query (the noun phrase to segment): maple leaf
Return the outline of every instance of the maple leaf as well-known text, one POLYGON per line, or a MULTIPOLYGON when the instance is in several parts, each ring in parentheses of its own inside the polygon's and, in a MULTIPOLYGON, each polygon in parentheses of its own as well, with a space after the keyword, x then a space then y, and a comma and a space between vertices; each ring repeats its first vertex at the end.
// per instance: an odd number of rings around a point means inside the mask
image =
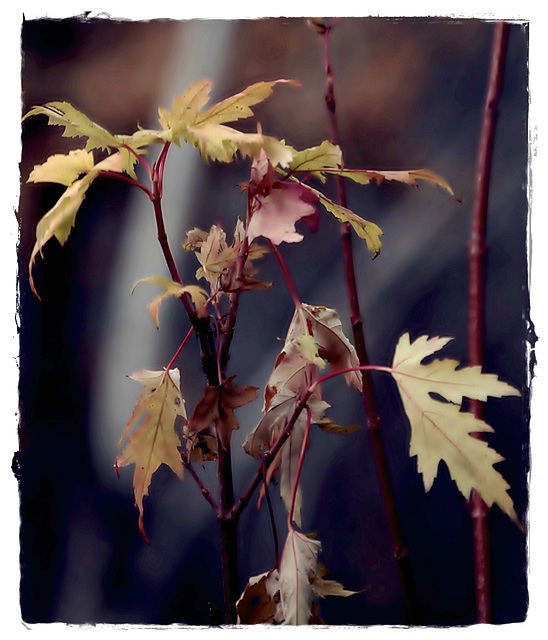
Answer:
POLYGON ((345 589, 339 582, 323 578, 325 570, 316 560, 321 548, 320 542, 292 530, 288 536, 284 549, 280 571, 276 568, 259 575, 250 578, 236 605, 239 624, 314 624, 321 622, 315 612, 316 607, 313 601, 316 597, 323 598, 330 596, 347 597, 357 592, 345 589))
MULTIPOLYGON (((54 206, 39 221, 36 228, 36 242, 32 251, 29 263, 29 280, 32 291, 38 296, 32 273, 35 260, 38 254, 42 254, 42 250, 47 241, 55 236, 62 246, 67 240, 74 225, 76 215, 85 197, 87 190, 101 171, 122 172, 121 156, 116 152, 93 166, 84 177, 76 180, 70 184, 54 206)), ((81 152, 73 155, 69 153, 63 161, 59 158, 49 165, 47 160, 43 165, 36 166, 27 181, 40 182, 44 176, 56 177, 58 182, 79 174, 84 164, 89 162, 89 156, 85 159, 81 152)))
POLYGON ((435 173, 426 169, 387 171, 369 170, 339 169, 325 168, 323 173, 338 175, 350 179, 359 184, 366 185, 372 181, 379 184, 385 181, 394 181, 403 183, 415 187, 419 186, 417 180, 423 180, 443 188, 453 197, 454 193, 448 182, 443 178, 435 173))
POLYGON ((242 245, 245 239, 245 229, 242 221, 239 217, 234 232, 234 237, 231 247, 226 243, 226 234, 219 225, 212 226, 209 233, 200 229, 195 228, 187 233, 187 240, 182 244, 186 251, 196 251, 196 257, 202 266, 196 271, 196 279, 204 278, 209 282, 212 292, 222 291, 229 292, 248 290, 263 290, 271 286, 251 277, 255 270, 252 266, 252 262, 262 257, 268 250, 260 245, 248 246, 243 272, 236 274, 236 264, 242 250, 242 245))
POLYGON ((100 150, 117 149, 120 155, 122 166, 121 170, 127 173, 136 180, 135 166, 138 161, 138 156, 146 153, 146 147, 154 143, 161 143, 165 142, 159 131, 139 129, 131 135, 114 135, 96 123, 69 103, 65 102, 50 102, 41 106, 35 106, 24 116, 22 120, 35 115, 48 115, 48 124, 64 126, 63 137, 82 137, 87 138, 85 151, 96 149, 100 150))
POLYGON ((214 105, 198 115, 194 124, 200 124, 206 122, 218 124, 228 122, 233 122, 240 119, 253 116, 253 112, 249 107, 259 104, 272 95, 274 86, 278 84, 289 84, 295 86, 301 85, 297 81, 284 79, 277 79, 279 80, 265 82, 263 81, 252 84, 242 91, 214 105))
POLYGON ((294 150, 282 140, 259 133, 244 133, 224 125, 206 123, 198 127, 191 126, 186 130, 185 137, 186 141, 199 149, 202 156, 206 161, 217 161, 227 163, 232 162, 238 151, 243 158, 248 157, 254 159, 260 156, 262 150, 266 153, 274 165, 287 166, 293 158, 294 150))
POLYGON ((206 291, 195 285, 182 285, 168 278, 159 276, 151 276, 137 281, 134 285, 132 290, 132 294, 139 284, 146 283, 159 286, 164 288, 165 292, 155 297, 148 305, 147 309, 156 327, 159 328, 159 323, 158 316, 160 304, 168 297, 181 297, 185 294, 189 294, 191 297, 199 317, 205 316, 205 304, 208 299, 208 295, 206 291))
POLYGON ((318 556, 321 549, 320 541, 312 539, 290 528, 284 547, 281 558, 279 579, 281 603, 285 625, 299 625, 308 624, 311 616, 311 606, 315 594, 310 581, 311 577, 318 571, 318 556))
POLYGON ((308 189, 296 184, 280 184, 274 186, 267 196, 258 195, 255 199, 255 206, 252 217, 248 225, 247 232, 250 244, 255 238, 261 236, 267 238, 277 246, 283 242, 292 243, 300 242, 305 237, 295 230, 295 223, 304 217, 318 215, 314 205, 317 199, 308 189))
POLYGON ((238 249, 234 246, 229 246, 226 241, 226 234, 219 225, 213 225, 210 229, 209 233, 204 241, 200 243, 199 251, 196 252, 196 257, 202 266, 196 271, 196 279, 205 278, 211 286, 212 293, 216 291, 220 288, 220 280, 222 275, 227 273, 230 268, 234 265, 238 257, 238 249))
POLYGON ((368 250, 375 254, 375 258, 380 253, 382 245, 380 238, 383 233, 381 229, 374 223, 364 219, 349 209, 332 201, 319 191, 307 186, 316 196, 325 209, 341 222, 348 222, 359 237, 365 240, 368 250))
POLYGON ((293 149, 275 138, 266 136, 259 133, 253 134, 244 133, 223 124, 252 116, 253 112, 250 107, 262 102, 271 95, 275 85, 283 83, 297 85, 295 81, 281 79, 276 81, 255 83, 242 91, 206 109, 202 108, 207 104, 212 84, 210 80, 204 79, 195 83, 182 95, 174 99, 171 112, 161 107, 159 111, 161 125, 164 130, 162 137, 179 145, 181 138, 199 149, 203 159, 224 162, 231 162, 238 151, 244 156, 257 157, 261 150, 265 150, 274 160, 275 164, 287 166, 293 157, 293 149))
POLYGON ((26 113, 22 120, 35 115, 44 115, 48 116, 48 124, 63 126, 65 128, 62 134, 63 137, 87 137, 86 150, 99 149, 106 150, 112 147, 116 147, 120 146, 120 139, 106 130, 70 104, 66 102, 53 101, 40 106, 33 106, 30 111, 26 113))
POLYGON ((251 577, 248 582, 236 604, 236 608, 238 616, 238 624, 274 624, 282 621, 283 617, 280 600, 279 577, 279 573, 277 569, 272 570, 256 576, 251 577))
POLYGON ((35 166, 29 175, 27 182, 51 182, 60 184, 68 187, 79 178, 80 174, 87 173, 93 169, 94 163, 93 153, 81 149, 71 151, 67 154, 56 154, 48 157, 45 163, 35 166))
POLYGON ((182 481, 183 477, 183 465, 180 452, 181 442, 175 430, 175 422, 178 417, 186 418, 185 406, 180 389, 180 375, 178 369, 168 371, 151 371, 145 370, 132 374, 131 378, 141 383, 145 388, 138 398, 132 414, 121 435, 119 448, 127 438, 127 446, 116 458, 116 468, 135 464, 133 482, 135 501, 139 511, 139 528, 144 538, 148 541, 143 522, 143 501, 148 492, 152 477, 161 464, 166 464, 182 481), (130 436, 130 431, 137 423, 141 423, 130 436))
MULTIPOLYGON (((265 388, 263 418, 243 443, 244 450, 253 457, 260 458, 264 449, 270 449, 279 438, 295 412, 300 400, 304 396, 315 379, 316 368, 323 369, 328 362, 333 372, 359 365, 354 348, 343 333, 340 320, 335 310, 303 303, 296 311, 289 327, 283 349, 277 357, 273 371, 265 388)), ((308 415, 303 410, 296 420, 289 436, 269 469, 268 480, 280 474, 280 492, 286 508, 290 510, 297 472, 307 425, 308 415)), ((324 416, 330 405, 321 399, 320 389, 318 387, 307 401, 311 424, 316 424, 337 430, 337 426, 324 416)), ((346 382, 361 390, 361 377, 355 372, 345 373, 346 382)), ((297 487, 294 515, 295 522, 300 526, 301 489, 297 487)))
POLYGON ((239 423, 235 415, 234 410, 243 406, 257 397, 257 387, 251 386, 242 386, 234 385, 232 381, 235 376, 231 376, 220 386, 207 385, 202 398, 196 406, 188 427, 189 432, 201 432, 214 425, 220 444, 224 449, 228 448, 232 431, 239 428, 239 423))
POLYGON ((494 502, 521 528, 513 503, 507 491, 510 487, 493 466, 504 459, 484 441, 470 434, 493 431, 492 427, 472 414, 460 410, 464 397, 485 401, 487 397, 520 396, 519 390, 498 379, 497 375, 482 373, 480 366, 458 368, 459 362, 449 359, 439 359, 423 364, 423 360, 443 348, 452 338, 422 336, 411 343, 409 334, 405 334, 400 338, 395 351, 391 373, 398 386, 403 405, 411 426, 410 457, 417 456, 418 471, 422 474, 425 491, 430 489, 437 474, 439 464, 443 459, 452 478, 465 498, 469 500, 472 489, 476 489, 489 508, 494 502))
POLYGON ((325 183, 326 179, 324 173, 326 169, 339 169, 342 165, 342 153, 340 147, 326 140, 318 146, 310 148, 297 152, 294 156, 288 168, 290 173, 301 172, 306 172, 325 183))
MULTIPOLYGON (((334 309, 326 307, 302 303, 301 307, 296 310, 287 334, 287 340, 292 341, 307 335, 313 336, 319 357, 328 362, 331 370, 335 372, 344 369, 359 366, 359 361, 354 347, 345 335, 338 312, 334 309)), ((362 386, 361 375, 355 371, 343 374, 347 383, 360 390, 362 386)))

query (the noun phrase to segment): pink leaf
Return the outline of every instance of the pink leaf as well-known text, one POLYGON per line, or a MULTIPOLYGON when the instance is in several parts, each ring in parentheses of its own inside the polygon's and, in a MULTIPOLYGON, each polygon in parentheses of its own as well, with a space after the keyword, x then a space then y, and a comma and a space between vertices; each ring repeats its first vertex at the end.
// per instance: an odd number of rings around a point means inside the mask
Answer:
POLYGON ((314 215, 318 215, 314 205, 317 200, 317 196, 298 184, 282 184, 276 183, 267 196, 258 195, 255 199, 257 206, 249 223, 247 233, 250 243, 256 238, 262 236, 270 240, 276 245, 285 242, 293 243, 300 242, 304 237, 295 230, 295 223, 302 218, 314 215))

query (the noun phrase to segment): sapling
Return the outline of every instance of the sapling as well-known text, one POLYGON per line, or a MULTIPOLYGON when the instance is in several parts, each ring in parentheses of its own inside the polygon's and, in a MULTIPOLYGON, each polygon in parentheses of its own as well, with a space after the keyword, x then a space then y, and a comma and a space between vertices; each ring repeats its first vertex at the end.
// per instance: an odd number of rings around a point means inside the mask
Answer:
POLYGON ((55 237, 62 245, 67 242, 88 188, 105 179, 121 180, 136 187, 149 199, 167 272, 138 279, 135 285, 161 288, 148 306, 151 319, 160 330, 160 308, 167 299, 179 299, 190 322, 180 336, 180 345, 162 370, 142 369, 129 376, 143 387, 120 438, 119 452, 113 454, 117 473, 133 465, 133 487, 139 527, 145 542, 151 542, 146 527, 146 504, 156 470, 165 463, 181 481, 190 475, 218 518, 226 623, 321 624, 317 600, 327 596, 350 597, 354 592, 322 574, 321 544, 302 517, 302 473, 310 440, 316 428, 345 431, 331 419, 321 389, 337 376, 347 381, 348 393, 361 393, 392 536, 410 623, 421 621, 379 431, 380 423, 372 383, 373 375, 390 375, 395 383, 411 428, 410 456, 415 458, 427 492, 435 480, 442 460, 466 500, 474 490, 488 507, 495 503, 522 529, 504 478, 493 467, 502 457, 474 434, 493 430, 480 416, 462 410, 465 397, 481 401, 520 393, 495 375, 482 372, 478 362, 463 367, 455 360, 436 357, 451 338, 403 333, 396 345, 391 366, 371 364, 368 358, 358 299, 352 252, 352 234, 360 238, 373 258, 382 250, 381 227, 347 208, 344 180, 364 186, 390 180, 413 186, 423 181, 454 195, 448 181, 428 169, 388 171, 346 168, 338 139, 328 43, 330 25, 315 23, 324 39, 328 91, 326 98, 332 138, 302 150, 263 132, 258 122, 254 133, 239 131, 235 123, 254 116, 253 108, 276 91, 298 91, 298 83, 289 79, 258 82, 217 103, 209 106, 210 80, 198 80, 172 102, 171 108, 159 107, 159 129, 138 129, 131 135, 112 134, 71 105, 61 101, 34 107, 23 117, 46 116, 49 124, 60 126, 64 137, 85 138, 85 147, 51 156, 33 169, 27 181, 60 183, 67 189, 39 222, 29 263, 30 287, 39 296, 34 274, 44 245, 55 237), (196 148, 205 162, 225 163, 246 162, 250 177, 241 185, 242 209, 227 230, 218 225, 189 229, 185 238, 178 239, 188 258, 196 261, 195 282, 183 282, 164 223, 163 200, 165 167, 171 153, 184 143, 196 148), (268 296, 269 284, 260 279, 261 258, 268 252, 277 260, 295 310, 265 390, 240 379, 228 368, 243 295, 268 296), (286 243, 297 244, 306 241, 299 223, 314 229, 318 215, 331 215, 340 221, 346 284, 349 293, 353 342, 345 335, 337 309, 303 301, 280 248, 286 243), (268 507, 274 534, 273 567, 264 573, 242 579, 238 572, 237 528, 242 513, 255 498, 268 507), (256 470, 239 496, 234 490, 232 433, 241 427, 236 411, 258 397, 263 395, 263 417, 253 429, 247 425, 243 451, 257 460, 256 470), (198 342, 204 379, 203 397, 192 407, 185 406, 184 377, 178 367, 179 358, 193 337, 198 342), (279 550, 277 531, 270 493, 275 479, 287 514, 287 537, 279 550), (207 486, 200 471, 204 465, 217 465, 218 487, 207 486), (324 194, 323 185, 333 177, 338 183, 338 202, 324 194), (144 171, 144 180, 136 172, 138 163, 144 171))

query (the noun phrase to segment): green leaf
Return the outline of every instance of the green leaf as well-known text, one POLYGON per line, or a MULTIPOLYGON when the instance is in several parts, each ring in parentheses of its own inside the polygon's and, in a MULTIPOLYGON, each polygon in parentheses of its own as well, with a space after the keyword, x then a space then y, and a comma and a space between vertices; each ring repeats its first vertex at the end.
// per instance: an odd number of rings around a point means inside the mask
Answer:
POLYGON ((392 375, 397 384, 404 408, 411 426, 410 457, 417 456, 418 471, 422 474, 425 490, 430 489, 437 474, 439 463, 444 460, 452 478, 465 498, 469 500, 472 489, 477 490, 488 507, 495 503, 521 528, 513 503, 507 491, 510 487, 493 466, 504 459, 485 442, 471 434, 493 431, 492 427, 472 414, 460 410, 464 397, 485 401, 487 397, 520 396, 519 391, 491 374, 483 374, 480 367, 459 367, 459 362, 449 359, 442 360, 436 359, 423 365, 423 360, 444 347, 451 338, 421 336, 411 344, 409 334, 404 334, 399 341, 394 354, 392 375))

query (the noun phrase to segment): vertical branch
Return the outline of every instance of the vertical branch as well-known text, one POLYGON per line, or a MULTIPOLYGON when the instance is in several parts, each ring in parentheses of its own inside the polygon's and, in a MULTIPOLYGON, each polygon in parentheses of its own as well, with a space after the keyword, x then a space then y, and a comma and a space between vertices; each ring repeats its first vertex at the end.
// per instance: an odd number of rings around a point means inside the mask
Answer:
MULTIPOLYGON (((397 566, 407 619, 410 624, 421 624, 422 618, 409 557, 396 507, 396 501, 385 448, 381 432, 381 421, 377 411, 370 370, 362 369, 363 390, 362 395, 373 459, 390 532, 394 556, 397 566)), ((349 223, 342 223, 341 228, 346 285, 350 307, 350 318, 355 346, 360 366, 367 366, 369 362, 360 308, 353 254, 351 228, 349 223)), ((326 82, 325 102, 327 109, 331 142, 340 146, 331 60, 329 38, 331 25, 314 23, 323 39, 326 82)), ((340 204, 346 207, 346 195, 343 177, 339 175, 336 179, 337 191, 340 204)))
MULTIPOLYGON (((485 319, 485 256, 487 251, 486 238, 487 207, 493 152, 496 118, 501 89, 508 34, 508 24, 502 21, 495 24, 488 84, 478 151, 475 198, 473 207, 471 235, 469 245, 469 307, 468 328, 469 334, 468 357, 470 366, 483 366, 485 319)), ((477 622, 482 623, 491 623, 491 599, 488 532, 487 520, 488 508, 477 492, 473 490, 471 500, 471 512, 473 525, 477 622)), ((482 402, 471 400, 469 407, 474 416, 481 419, 482 415, 482 402)))
MULTIPOLYGON (((234 495, 230 444, 225 448, 219 443, 218 452, 218 474, 220 489, 220 503, 218 508, 220 528, 222 575, 225 604, 225 623, 234 625, 237 621, 236 602, 239 596, 238 558, 237 535, 237 519, 231 515, 234 504, 234 495)), ((210 386, 222 385, 223 380, 219 379, 218 358, 219 350, 222 357, 221 370, 223 376, 228 360, 228 350, 236 319, 238 304, 238 294, 234 294, 229 315, 228 342, 221 347, 215 337, 215 333, 211 326, 209 317, 199 318, 193 307, 189 296, 185 294, 181 298, 200 344, 203 370, 210 386)), ((151 171, 153 187, 151 200, 153 204, 159 242, 172 279, 177 283, 183 284, 171 251, 165 227, 162 208, 163 182, 165 164, 170 144, 165 144, 151 171)))

